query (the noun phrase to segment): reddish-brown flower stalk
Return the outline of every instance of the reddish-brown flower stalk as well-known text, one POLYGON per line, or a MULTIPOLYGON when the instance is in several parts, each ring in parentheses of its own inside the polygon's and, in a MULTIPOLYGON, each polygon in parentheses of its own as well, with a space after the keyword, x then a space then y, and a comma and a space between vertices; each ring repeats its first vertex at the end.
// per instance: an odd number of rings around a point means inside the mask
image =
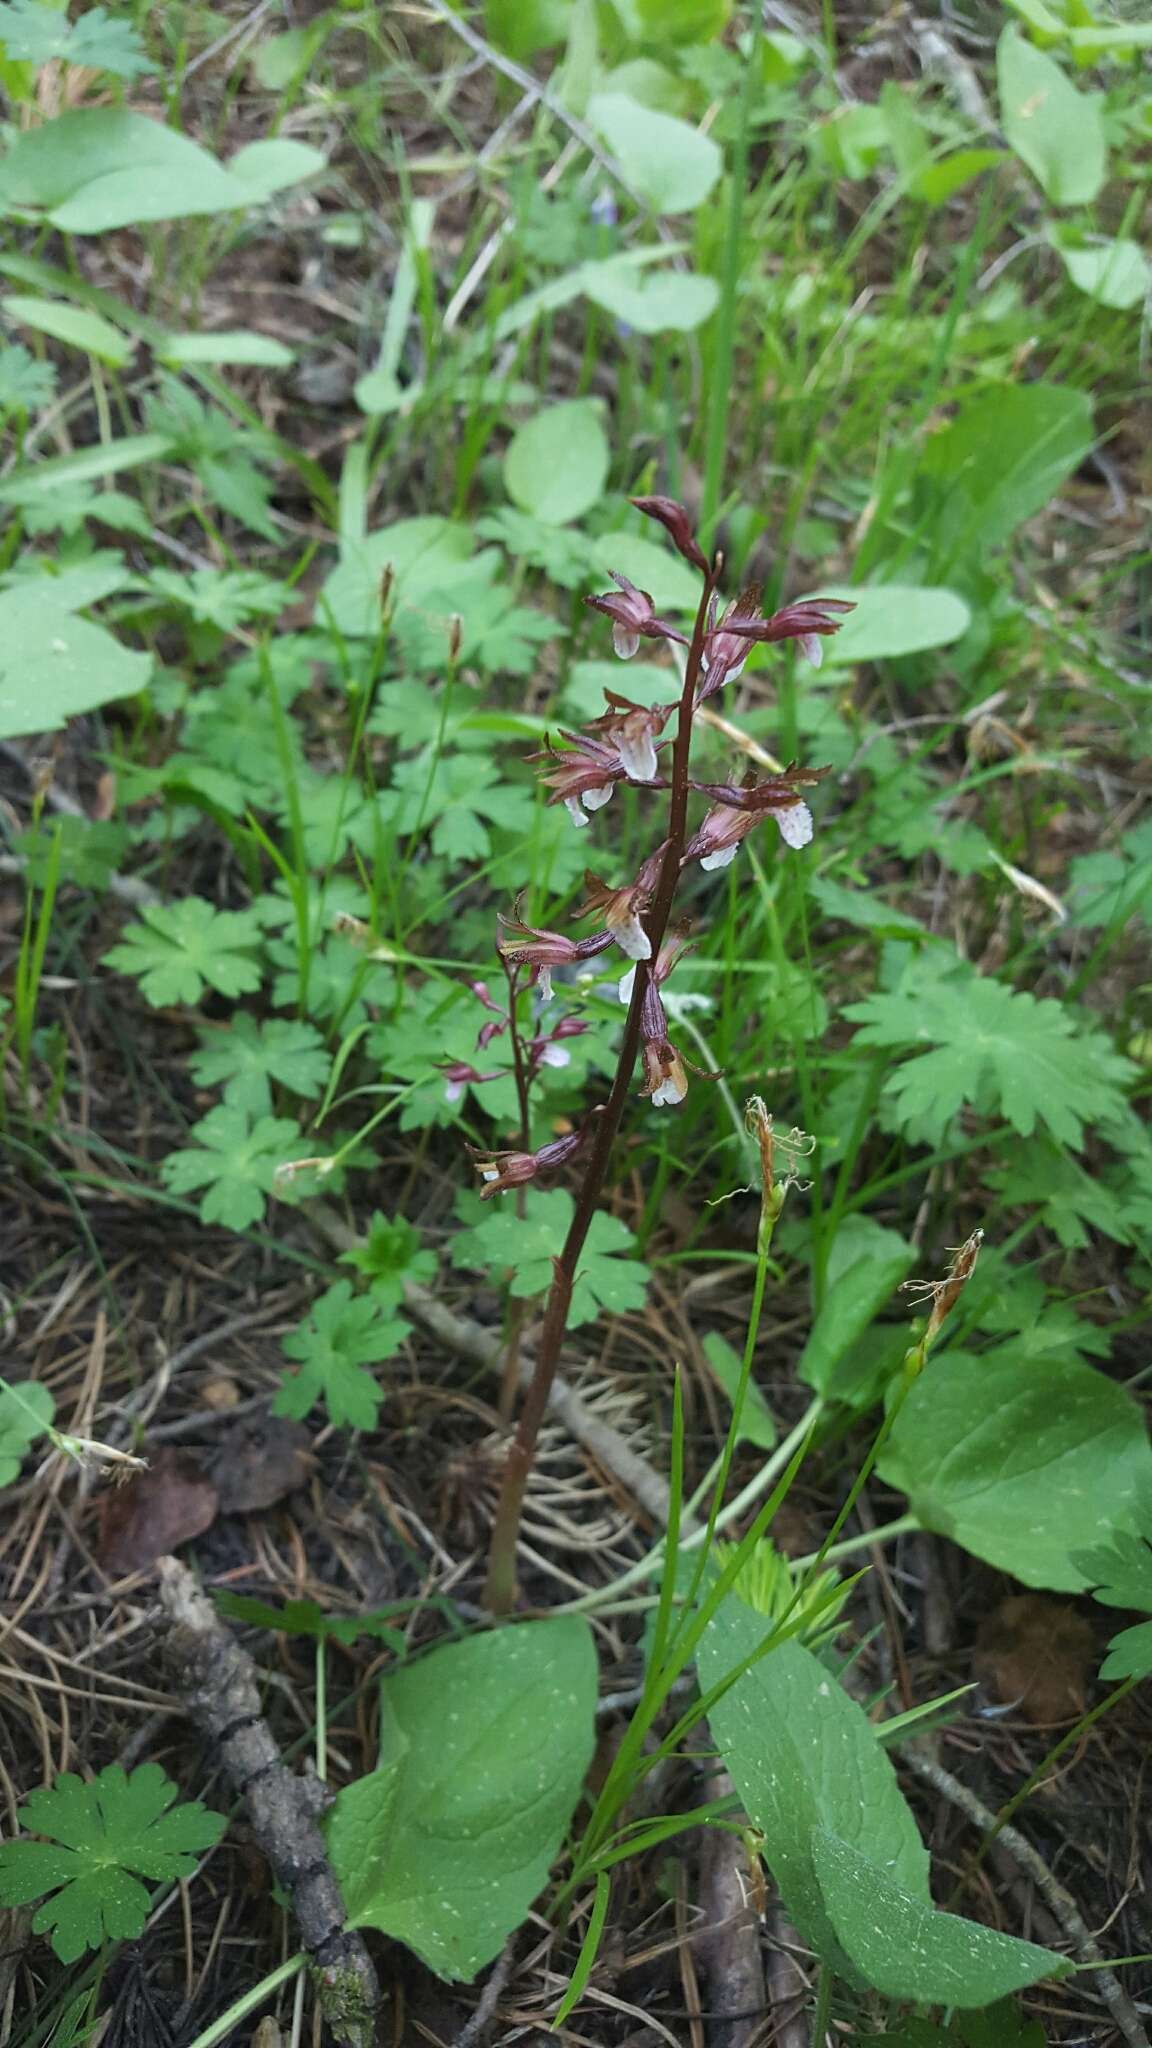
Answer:
POLYGON ((500 941, 504 962, 525 966, 546 989, 551 968, 589 957, 614 941, 634 964, 621 987, 628 1009, 609 1098, 580 1130, 538 1150, 496 1154, 481 1162, 486 1196, 507 1188, 520 1189, 541 1172, 566 1163, 587 1140, 589 1148, 569 1230, 554 1268, 531 1380, 509 1452, 493 1530, 485 1598, 493 1613, 508 1613, 515 1599, 517 1543, 523 1500, 564 1337, 576 1275, 641 1051, 646 1093, 654 1104, 678 1104, 687 1090, 685 1064, 670 1042, 660 990, 682 948, 664 946, 679 877, 685 862, 698 857, 705 868, 723 864, 758 821, 772 814, 786 842, 798 847, 811 836, 811 819, 799 791, 820 777, 794 768, 766 783, 694 785, 688 774, 692 727, 697 706, 739 671, 752 644, 794 638, 811 659, 822 635, 836 631, 840 622, 828 614, 852 608, 832 600, 810 600, 763 619, 754 593, 744 592, 717 623, 715 597, 723 560, 706 561, 683 507, 664 497, 633 501, 666 529, 682 556, 703 572, 703 587, 690 641, 657 617, 651 598, 617 576, 618 592, 587 601, 612 619, 617 652, 627 658, 645 636, 688 644, 669 773, 657 774, 657 744, 671 706, 650 711, 614 695, 590 735, 565 734, 573 752, 543 756, 552 763, 544 780, 582 826, 619 781, 668 791, 665 836, 631 883, 615 888, 589 872, 584 913, 602 915, 606 929, 583 942, 504 920, 509 937, 500 941), (689 837, 687 808, 694 786, 714 800, 697 833, 689 837))

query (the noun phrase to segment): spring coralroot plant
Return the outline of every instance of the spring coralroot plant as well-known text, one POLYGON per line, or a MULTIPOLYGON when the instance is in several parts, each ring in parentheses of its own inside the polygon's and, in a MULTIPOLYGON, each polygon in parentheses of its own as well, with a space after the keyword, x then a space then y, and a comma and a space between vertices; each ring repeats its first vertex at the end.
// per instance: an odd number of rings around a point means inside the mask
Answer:
POLYGON ((706 559, 683 506, 664 496, 647 496, 631 502, 666 529, 681 556, 700 572, 704 583, 690 639, 657 615, 651 596, 615 574, 616 591, 586 600, 611 621, 614 650, 627 660, 645 639, 663 640, 685 649, 680 703, 646 708, 608 690, 606 711, 584 733, 563 732, 564 750, 550 745, 538 756, 551 802, 563 802, 577 827, 585 828, 620 784, 650 791, 663 804, 661 838, 632 879, 615 886, 588 872, 587 899, 578 915, 597 917, 598 930, 581 938, 503 918, 498 945, 510 989, 507 1013, 484 1040, 507 1028, 520 1098, 523 1146, 479 1159, 485 1197, 518 1188, 579 1158, 584 1163, 571 1225, 553 1271, 533 1373, 509 1452, 493 1533, 486 1596, 492 1612, 508 1612, 515 1597, 515 1558, 523 1498, 564 1335, 578 1267, 640 1056, 643 1094, 656 1106, 678 1106, 688 1090, 687 1063, 671 1039, 661 993, 684 949, 669 929, 680 875, 695 862, 708 872, 730 864, 744 838, 770 818, 788 847, 802 849, 812 838, 813 824, 803 793, 827 772, 791 766, 767 779, 717 784, 692 780, 690 755, 696 712, 739 675, 754 644, 795 640, 812 664, 820 663, 821 637, 836 632, 850 604, 831 599, 803 600, 764 618, 755 591, 743 592, 720 614, 718 592, 723 558, 706 559), (528 1148, 527 1088, 533 1070, 559 1048, 564 1026, 525 1042, 517 1024, 517 997, 532 986, 545 1001, 552 995, 551 971, 595 956, 615 946, 631 964, 619 985, 627 1013, 611 1092, 579 1129, 533 1151, 528 1148), (698 823, 689 821, 694 796, 706 800, 698 823), (665 733, 675 711, 675 733, 665 733))

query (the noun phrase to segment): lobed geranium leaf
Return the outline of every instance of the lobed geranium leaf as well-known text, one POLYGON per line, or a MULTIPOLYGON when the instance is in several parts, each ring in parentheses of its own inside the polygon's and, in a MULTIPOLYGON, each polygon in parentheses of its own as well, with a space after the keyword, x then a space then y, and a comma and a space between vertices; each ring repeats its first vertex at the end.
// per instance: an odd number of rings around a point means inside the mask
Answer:
POLYGON ((88 1783, 67 1772, 50 1787, 31 1794, 19 1817, 27 1830, 52 1839, 45 1842, 12 1841, 0 1845, 0 1903, 19 1906, 51 1892, 32 1921, 36 1932, 49 1932, 57 1956, 66 1963, 109 1940, 133 1938, 142 1931, 152 1901, 136 1876, 168 1881, 192 1875, 197 1854, 217 1842, 227 1821, 195 1801, 173 1806, 178 1790, 156 1764, 144 1764, 127 1775, 120 1765, 110 1765, 88 1783))
POLYGON ((285 1356, 299 1363, 299 1369, 285 1379, 275 1398, 274 1413, 300 1419, 322 1400, 332 1424, 361 1429, 373 1428, 384 1394, 367 1366, 394 1357, 410 1327, 400 1318, 388 1315, 379 1301, 370 1294, 355 1296, 350 1282, 340 1281, 314 1302, 307 1318, 284 1342, 285 1356))

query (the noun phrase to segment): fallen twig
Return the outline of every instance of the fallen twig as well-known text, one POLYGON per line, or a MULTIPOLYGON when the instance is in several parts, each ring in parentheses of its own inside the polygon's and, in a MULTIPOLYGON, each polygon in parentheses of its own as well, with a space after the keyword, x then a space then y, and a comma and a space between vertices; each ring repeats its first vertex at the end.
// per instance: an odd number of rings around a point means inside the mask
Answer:
POLYGON ((295 1913, 320 2007, 334 2038, 355 2048, 369 2048, 375 2037, 374 2016, 380 2000, 376 1974, 360 1934, 346 1929, 344 1902, 316 1821, 330 1795, 321 1781, 298 1778, 287 1769, 262 1712, 256 1673, 252 1660, 220 1621, 190 1572, 175 1557, 160 1559, 160 1600, 173 1625, 165 1651, 174 1686, 248 1808, 255 1835, 295 1913))
MULTIPOLYGON (((710 2048, 746 2048, 762 2027, 768 2006, 761 1949, 760 1915, 749 1898, 745 1882, 746 1861, 740 1840, 726 1828, 703 1829, 700 1865, 699 1904, 708 1930, 703 1958, 707 1981, 708 2037, 710 2048)), ((721 1769, 709 1777, 706 1796, 711 1802, 732 1796, 732 1782, 727 1772, 721 1769)))
POLYGON ((961 1811, 986 1835, 995 1829, 998 1842, 1035 1883, 1064 1932, 1079 1961, 1092 1966, 1101 1995, 1121 2035, 1131 2048, 1149 2048, 1148 2036, 1135 2008, 1083 1919, 1073 1897, 1057 1879, 1034 1847, 1016 1828, 1008 1824, 998 1826, 996 1815, 972 1792, 919 1746, 901 1746, 901 1758, 918 1777, 961 1811))
POLYGON ((496 1960, 485 1983, 476 2008, 456 2038, 454 2048, 479 2048, 486 2039, 494 2020, 499 2002, 507 1986, 514 1965, 519 1936, 518 1928, 508 1939, 496 1960))

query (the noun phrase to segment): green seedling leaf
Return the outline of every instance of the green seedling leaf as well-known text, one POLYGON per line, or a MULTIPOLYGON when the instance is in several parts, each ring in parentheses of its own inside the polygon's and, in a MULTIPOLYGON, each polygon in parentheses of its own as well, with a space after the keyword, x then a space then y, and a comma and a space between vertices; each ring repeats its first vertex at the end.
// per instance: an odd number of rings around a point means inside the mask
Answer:
POLYGON ((1002 128, 1012 148, 1037 179, 1047 198, 1056 206, 1086 205, 1097 197, 1107 177, 1107 148, 1100 95, 1083 93, 1074 86, 1055 59, 1039 49, 1011 25, 1004 29, 998 45, 997 66, 1002 128))
POLYGON ((1043 509, 1089 452, 1094 442, 1092 401, 1084 391, 1039 382, 991 390, 962 405, 949 425, 926 442, 920 475, 939 495, 938 544, 945 558, 980 555, 1006 541, 1019 525, 1043 509))
POLYGON ((587 262, 583 269, 585 293, 592 301, 636 333, 650 335, 668 332, 693 332, 711 316, 719 302, 719 288, 714 279, 691 272, 623 270, 609 258, 603 262, 587 262))
MULTIPOLYGON (((1106 1606, 1142 1610, 1152 1616, 1152 1494, 1144 1493, 1139 1502, 1136 1516, 1139 1534, 1123 1530, 1116 1532, 1108 1543, 1077 1554, 1073 1561, 1090 1583, 1094 1598, 1106 1606)), ((1118 1632, 1110 1641, 1109 1652, 1101 1668, 1100 1677, 1108 1682, 1132 1678, 1142 1679, 1152 1674, 1152 1620, 1118 1632)))
POLYGON ((987 1174, 986 1185, 995 1189, 1001 1201, 1009 1207, 1037 1207, 1045 1223, 1067 1250, 1087 1248, 1092 1229, 1120 1243, 1131 1243, 1131 1233, 1122 1196, 1094 1171, 1089 1171, 1060 1148, 1043 1140, 1033 1140, 1013 1149, 1006 1163, 987 1174))
POLYGON ((332 1063, 319 1031, 302 1019, 259 1021, 241 1012, 225 1027, 203 1036, 200 1050, 190 1059, 190 1069, 199 1086, 223 1086, 224 1100, 258 1118, 272 1109, 272 1082, 276 1082, 291 1093, 312 1101, 321 1095, 332 1063))
POLYGON ((285 1379, 274 1400, 274 1413, 300 1419, 322 1399, 332 1424, 360 1429, 374 1428, 384 1393, 366 1366, 395 1356, 410 1328, 402 1319, 388 1316, 372 1294, 354 1296, 351 1284, 342 1280, 317 1299, 305 1321, 284 1342, 285 1356, 300 1362, 300 1369, 285 1379))
POLYGON ((0 7, 0 42, 8 62, 26 62, 40 68, 55 60, 129 79, 151 69, 139 34, 129 21, 111 19, 102 5, 87 9, 75 22, 70 22, 66 11, 42 4, 44 0, 5 0, 0 7))
POLYGON ((928 931, 920 921, 903 910, 887 904, 873 892, 849 887, 811 870, 807 882, 808 891, 826 917, 843 921, 859 929, 879 932, 887 936, 907 935, 926 939, 928 931))
POLYGON ((847 1383, 852 1380, 850 1355, 881 1309, 888 1306, 916 1260, 914 1250, 898 1235, 867 1217, 850 1217, 840 1226, 829 1256, 824 1300, 799 1362, 798 1373, 814 1390, 832 1398, 850 1398, 847 1384, 842 1389, 837 1368, 848 1359, 847 1383))
MULTIPOLYGON (((455 1263, 471 1269, 512 1269, 511 1292, 527 1298, 545 1292, 551 1283, 554 1258, 560 1254, 572 1218, 573 1202, 566 1190, 543 1191, 528 1188, 523 1218, 509 1205, 494 1207, 473 1227, 454 1238, 450 1253, 455 1263)), ((634 1236, 620 1219, 598 1210, 592 1220, 574 1287, 569 1323, 572 1327, 594 1320, 600 1312, 619 1313, 641 1308, 649 1276, 648 1268, 633 1254, 634 1236)))
POLYGON ((37 1382, 0 1383, 0 1487, 7 1486, 18 1477, 26 1449, 52 1424, 55 1409, 54 1399, 49 1389, 37 1382))
POLYGON ((252 570, 219 570, 213 568, 195 570, 189 573, 166 569, 154 569, 148 578, 148 588, 162 598, 187 611, 196 623, 211 625, 227 635, 252 618, 274 616, 282 609, 290 594, 288 585, 252 570))
POLYGON ((509 496, 518 507, 548 525, 563 525, 584 516, 602 497, 609 466, 609 449, 596 402, 579 398, 548 407, 516 432, 504 456, 503 477, 509 496))
POLYGON ((382 1681, 381 1767, 340 1793, 328 1822, 328 1846, 353 1926, 370 1926, 406 1943, 444 1980, 469 1980, 494 1958, 542 1889, 571 1819, 593 1751, 597 1675, 592 1635, 580 1617, 571 1616, 499 1630, 437 1649, 382 1681))
POLYGON ((984 2006, 1038 1981, 1067 1976, 1072 1967, 1068 1960, 1033 1944, 996 1932, 953 1914, 936 1910, 928 1898, 908 1893, 874 1857, 828 1830, 821 1829, 815 1853, 823 1902, 853 1963, 857 1978, 888 1997, 963 2008, 984 2006))
POLYGON ((1030 1586, 1080 1592, 1088 1582, 1077 1556, 1133 1526, 1144 1486, 1152 1479, 1152 1457, 1141 1412, 1123 1388, 1075 1357, 1056 1354, 1030 1360, 1010 1341, 979 1357, 958 1350, 933 1357, 903 1406, 878 1464, 884 1479, 904 1491, 919 1521, 1030 1586))
POLYGON ((55 596, 55 579, 37 578, 0 593, 0 738, 58 730, 71 718, 110 701, 142 691, 153 673, 152 656, 127 650, 106 629, 72 615, 71 603, 55 596))
POLYGON ((858 608, 846 616, 837 634, 822 644, 825 662, 830 665, 898 658, 938 646, 950 645, 964 635, 971 622, 971 612, 964 600, 951 590, 894 584, 867 588, 843 585, 821 585, 815 594, 851 600, 858 608))
POLYGON ((732 15, 732 0, 634 0, 635 15, 642 35, 648 39, 683 44, 706 42, 721 35, 732 15))
POLYGON ((88 353, 113 367, 124 368, 135 354, 136 343, 99 315, 83 307, 25 295, 10 294, 2 301, 4 312, 14 321, 88 353))
POLYGON ((245 208, 322 167, 323 157, 306 145, 279 138, 243 148, 228 169, 192 139, 142 114, 122 108, 75 108, 19 135, 0 169, 0 207, 40 216, 63 231, 91 235, 126 226, 245 208))
POLYGON ((946 2025, 921 2017, 909 2017, 896 2024, 889 2024, 882 2033, 859 2034, 853 2037, 852 2048, 863 2048, 866 2042, 886 2039, 896 2048, 1046 2048, 1046 2038, 1039 2022, 1026 2022, 1011 2001, 1004 2001, 990 2007, 963 2011, 954 2014, 946 2025))
POLYGON ((119 554, 111 551, 99 551, 84 559, 64 566, 42 567, 43 557, 26 564, 28 572, 24 580, 11 588, 25 594, 36 594, 54 610, 72 612, 92 604, 119 590, 132 580, 119 554))
POLYGON ((406 1283, 426 1284, 435 1278, 437 1271, 436 1253, 422 1248, 419 1234, 404 1217, 390 1220, 377 1210, 373 1215, 363 1239, 340 1257, 340 1263, 354 1267, 367 1282, 373 1297, 383 1308, 392 1309, 401 1303, 406 1283))
POLYGON ((722 151, 714 141, 687 122, 644 106, 624 93, 598 93, 589 103, 587 116, 624 171, 630 186, 654 213, 669 214, 692 211, 710 195, 723 169, 722 151))
POLYGON ((978 977, 876 994, 846 1008, 844 1014, 862 1025, 856 1043, 887 1048, 928 1043, 936 1048, 898 1066, 884 1085, 900 1121, 930 1143, 939 1143, 957 1109, 964 1104, 983 1114, 1000 1114, 1025 1138, 1044 1125, 1059 1142, 1078 1149, 1083 1141, 1083 1125, 1121 1110, 1121 1087, 1133 1070, 1098 1032, 1077 1032, 1075 1016, 1054 999, 1038 999, 987 978, 978 977))
POLYGON ((0 415, 15 412, 31 412, 50 402, 55 392, 57 379, 55 367, 52 363, 38 361, 23 344, 11 343, 0 347, 0 415))
POLYGON ((1100 1668, 1100 1678, 1107 1682, 1118 1682, 1130 1678, 1142 1680, 1152 1674, 1152 1620, 1118 1632, 1110 1641, 1109 1652, 1100 1668))
POLYGON ((1058 252, 1071 280, 1079 290, 1101 305, 1118 310, 1130 310, 1143 303, 1152 287, 1152 266, 1140 245, 1129 238, 1098 237, 1089 243, 1081 243, 1069 235, 1050 228, 1049 238, 1058 252))
POLYGON ((957 151, 939 160, 925 164, 911 179, 909 188, 913 195, 931 205, 942 205, 976 177, 1006 160, 1007 152, 994 148, 970 148, 957 151))
POLYGON ((202 364, 289 368, 296 358, 293 350, 272 337, 241 329, 237 330, 218 330, 208 333, 167 333, 158 340, 155 352, 161 361, 174 366, 202 364))
POLYGON ((485 0, 484 12, 487 35, 497 48, 519 61, 532 57, 539 51, 555 48, 565 42, 569 34, 574 0, 485 0))
MULTIPOLYGON (((829 1829, 866 1851, 913 1895, 927 1897, 928 1857, 892 1767, 865 1715, 813 1653, 794 1641, 783 1641, 753 1663, 710 1710, 709 1725, 751 1822, 764 1836, 764 1851, 789 1913, 803 1937, 837 1973, 860 1982, 825 1903, 818 1875, 819 1834, 829 1829)), ((766 1621, 741 1601, 729 1595, 708 1624, 699 1649, 701 1687, 708 1691, 755 1653, 770 1632, 766 1621)))
POLYGON ((26 498, 34 491, 49 497, 60 489, 99 480, 122 470, 155 462, 169 454, 172 444, 170 436, 162 433, 149 433, 126 437, 80 449, 71 454, 38 463, 32 471, 16 472, 0 486, 0 503, 26 498))
POLYGON ((196 1855, 219 1841, 227 1821, 194 1801, 172 1807, 178 1791, 156 1764, 145 1764, 127 1775, 119 1764, 107 1767, 89 1784, 69 1772, 30 1796, 19 1817, 25 1829, 51 1839, 39 1843, 20 1840, 0 1844, 0 1904, 17 1907, 50 1893, 31 1924, 37 1933, 49 1933, 56 1955, 66 1964, 106 1942, 135 1938, 142 1932, 152 1901, 137 1877, 169 1882, 194 1874, 196 1855))
POLYGON ((1072 862, 1070 887, 1065 895, 1071 924, 1091 928, 1120 923, 1133 916, 1141 916, 1146 923, 1152 923, 1152 820, 1147 820, 1125 833, 1115 850, 1090 854, 1072 862))
POLYGON ((292 1120, 262 1117, 251 1123, 246 1112, 230 1104, 220 1103, 189 1132, 197 1145, 171 1152, 160 1165, 161 1178, 174 1194, 206 1188, 198 1209, 202 1221, 242 1231, 262 1220, 267 1196, 273 1192, 278 1171, 302 1152, 299 1127, 292 1120))
POLYGON ((187 897, 169 905, 147 906, 142 912, 140 921, 127 927, 119 944, 103 956, 103 963, 137 977, 146 1000, 156 1007, 178 1004, 193 1006, 199 1002, 207 985, 229 998, 252 992, 260 986, 260 969, 252 956, 262 939, 259 921, 251 911, 223 912, 201 897, 187 897))
MULTIPOLYGON (((767 1450, 773 1448, 778 1434, 774 1418, 766 1398, 751 1376, 735 1423, 738 1439, 767 1450)), ((702 1348, 712 1372, 731 1403, 735 1401, 742 1370, 741 1357, 718 1332, 707 1332, 702 1340, 702 1348)))
POLYGON ((243 204, 261 203, 325 169, 325 159, 321 152, 309 145, 285 136, 277 136, 245 145, 230 161, 226 172, 244 193, 243 204))

